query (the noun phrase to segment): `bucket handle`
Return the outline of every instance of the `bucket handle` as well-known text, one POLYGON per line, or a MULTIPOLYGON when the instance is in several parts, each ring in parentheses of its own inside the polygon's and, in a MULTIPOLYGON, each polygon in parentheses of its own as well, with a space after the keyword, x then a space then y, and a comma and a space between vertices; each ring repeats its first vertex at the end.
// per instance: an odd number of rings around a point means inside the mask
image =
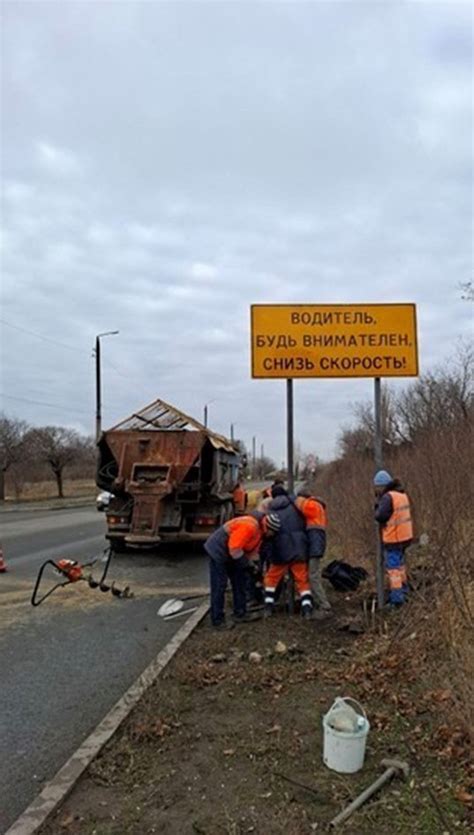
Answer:
POLYGON ((357 706, 362 716, 367 720, 367 715, 365 710, 361 704, 358 701, 351 697, 340 697, 340 700, 343 701, 347 702, 351 702, 357 706))

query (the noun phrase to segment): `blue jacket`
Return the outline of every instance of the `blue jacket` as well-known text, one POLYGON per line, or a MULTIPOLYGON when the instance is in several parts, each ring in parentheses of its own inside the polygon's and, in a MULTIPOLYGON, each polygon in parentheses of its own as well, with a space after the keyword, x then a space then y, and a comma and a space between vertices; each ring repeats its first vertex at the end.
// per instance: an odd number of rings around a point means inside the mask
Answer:
POLYGON ((281 524, 280 531, 268 541, 271 548, 269 555, 270 562, 277 564, 284 564, 296 561, 307 561, 309 553, 309 545, 306 530, 306 523, 303 515, 294 505, 290 498, 286 496, 279 496, 270 503, 268 511, 279 516, 281 524))

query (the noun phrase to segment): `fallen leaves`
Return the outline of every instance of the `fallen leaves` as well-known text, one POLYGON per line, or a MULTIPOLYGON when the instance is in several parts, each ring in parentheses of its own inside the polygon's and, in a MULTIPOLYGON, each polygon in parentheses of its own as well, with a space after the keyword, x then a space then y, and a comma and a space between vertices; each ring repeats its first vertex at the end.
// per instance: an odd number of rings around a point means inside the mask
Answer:
POLYGON ((136 723, 131 727, 130 736, 134 741, 141 741, 165 737, 163 736, 171 730, 171 725, 161 719, 157 719, 153 721, 148 721, 144 720, 136 723))
POLYGON ((474 795, 471 791, 467 791, 466 789, 460 787, 455 790, 454 796, 457 800, 463 804, 471 806, 474 802, 474 795))
POLYGON ((428 691, 425 695, 424 699, 428 701, 430 700, 439 703, 449 701, 453 698, 453 694, 452 690, 448 689, 437 689, 439 690, 428 691))
POLYGON ((281 726, 278 724, 276 724, 266 731, 266 734, 271 734, 280 733, 281 731, 281 726))

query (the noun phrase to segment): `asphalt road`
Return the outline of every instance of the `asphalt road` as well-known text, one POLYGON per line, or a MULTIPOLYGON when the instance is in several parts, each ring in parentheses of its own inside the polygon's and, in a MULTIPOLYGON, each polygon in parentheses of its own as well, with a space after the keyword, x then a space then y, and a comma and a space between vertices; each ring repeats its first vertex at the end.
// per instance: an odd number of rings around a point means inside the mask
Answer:
MULTIPOLYGON (((16 512, 1 515, 1 537, 9 573, 0 575, 0 833, 5 831, 93 728, 184 622, 183 616, 167 622, 156 616, 160 603, 168 597, 207 590, 207 566, 202 552, 170 548, 154 554, 120 555, 113 559, 110 576, 120 586, 129 585, 136 595, 133 600, 121 600, 80 583, 59 590, 36 609, 30 605, 31 590, 39 567, 47 558, 75 558, 82 562, 100 555, 104 548, 104 518, 95 509, 82 508, 73 510, 16 512)), ((51 573, 45 582, 52 583, 56 578, 51 573)), ((100 575, 100 562, 94 571, 100 575)))

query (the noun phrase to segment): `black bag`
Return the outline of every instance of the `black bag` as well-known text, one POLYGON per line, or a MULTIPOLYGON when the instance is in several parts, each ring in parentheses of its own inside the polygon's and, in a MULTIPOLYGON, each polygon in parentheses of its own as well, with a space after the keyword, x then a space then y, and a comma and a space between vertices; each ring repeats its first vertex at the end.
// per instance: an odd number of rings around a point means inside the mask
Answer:
POLYGON ((334 560, 322 571, 322 576, 330 582, 336 591, 343 591, 341 592, 353 591, 357 589, 361 581, 367 579, 368 573, 361 567, 355 567, 341 560, 334 560))

